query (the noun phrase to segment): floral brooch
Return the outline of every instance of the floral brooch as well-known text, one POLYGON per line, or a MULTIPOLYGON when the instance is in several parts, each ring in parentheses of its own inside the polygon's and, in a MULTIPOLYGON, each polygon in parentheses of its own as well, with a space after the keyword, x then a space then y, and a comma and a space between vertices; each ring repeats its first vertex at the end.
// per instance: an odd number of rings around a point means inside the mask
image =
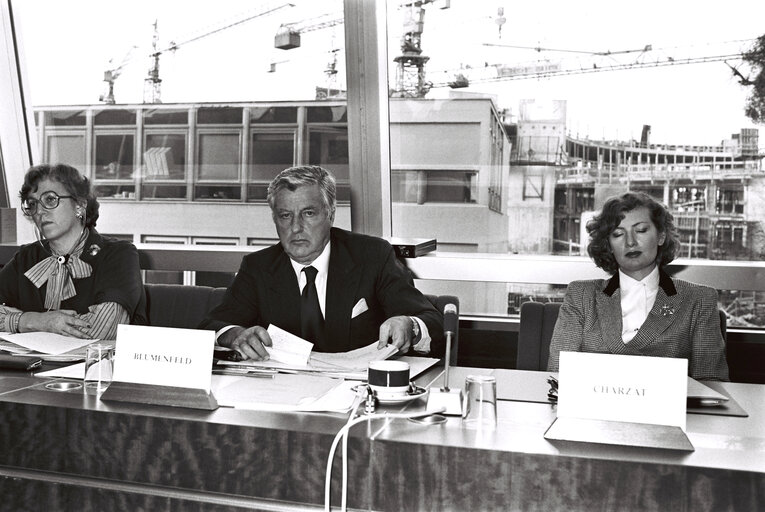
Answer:
POLYGON ((660 311, 662 316, 666 317, 674 315, 675 311, 672 307, 666 304, 662 306, 661 307, 660 311))
POLYGON ((88 254, 92 257, 96 255, 100 252, 101 248, 97 244, 93 244, 89 247, 88 252, 88 254))

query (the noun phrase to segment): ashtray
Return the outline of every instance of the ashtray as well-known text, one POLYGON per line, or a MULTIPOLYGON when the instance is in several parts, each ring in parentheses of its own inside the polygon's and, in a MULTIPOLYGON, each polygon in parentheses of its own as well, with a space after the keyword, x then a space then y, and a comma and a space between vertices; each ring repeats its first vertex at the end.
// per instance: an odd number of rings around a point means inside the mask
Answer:
POLYGON ((70 391, 80 389, 82 388, 82 384, 78 382, 64 381, 56 381, 45 384, 45 388, 50 390, 57 391, 70 391))

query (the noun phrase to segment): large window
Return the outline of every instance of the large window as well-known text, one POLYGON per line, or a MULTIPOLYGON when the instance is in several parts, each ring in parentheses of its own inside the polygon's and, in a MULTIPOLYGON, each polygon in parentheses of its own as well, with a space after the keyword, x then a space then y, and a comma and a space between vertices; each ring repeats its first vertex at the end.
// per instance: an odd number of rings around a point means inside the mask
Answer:
MULTIPOLYGON (((99 226, 106 232, 175 239, 274 240, 274 230, 265 200, 267 184, 281 168, 313 163, 329 167, 337 175, 339 206, 336 225, 351 228, 351 199, 371 211, 390 210, 392 236, 408 238, 437 238, 440 251, 548 256, 581 254, 587 242, 583 226, 609 196, 628 190, 644 190, 666 203, 676 215, 684 257, 760 261, 765 253, 765 184, 758 130, 741 115, 746 94, 717 55, 738 67, 735 57, 760 32, 765 3, 736 1, 723 11, 695 10, 689 23, 687 6, 651 0, 628 13, 629 23, 599 23, 601 16, 627 13, 596 2, 516 3, 500 9, 494 1, 345 2, 368 15, 378 5, 386 10, 388 84, 370 83, 365 73, 350 73, 360 84, 362 101, 350 111, 346 100, 343 1, 315 0, 275 4, 242 0, 213 3, 168 0, 154 3, 112 2, 106 23, 87 1, 14 1, 14 13, 20 17, 41 159, 70 162, 94 181, 102 204, 99 226), (358 168, 348 140, 362 140, 364 151, 379 151, 358 133, 377 124, 375 90, 389 95, 384 166, 358 168), (369 195, 365 182, 381 174, 391 189, 369 195), (645 42, 645 26, 660 37, 645 42), (49 37, 67 29, 52 45, 49 37)), ((464 313, 506 312, 518 297, 560 297, 558 287, 492 283, 448 289, 461 297, 464 313)), ((362 34, 349 37, 355 65, 377 58, 362 34)), ((355 18, 347 33, 361 25, 355 18)))
MULTIPOLYGON (((730 12, 733 27, 701 35, 700 27, 718 28, 723 21, 717 14, 694 18, 694 28, 673 24, 670 12, 688 14, 680 7, 650 1, 624 23, 583 32, 606 8, 598 2, 523 3, 499 7, 489 2, 431 2, 415 3, 387 2, 392 217, 394 237, 437 238, 439 252, 474 247, 479 251, 539 255, 586 255, 586 224, 608 197, 630 190, 644 190, 667 205, 674 214, 684 258, 761 260, 765 250, 765 208, 765 173, 760 156, 751 156, 758 132, 742 114, 745 96, 712 56, 739 52, 763 31, 754 23, 737 24, 740 17, 730 12), (644 39, 646 24, 663 36, 648 46, 634 44, 644 39), (691 60, 677 67, 680 54, 691 60), (699 112, 701 102, 710 107, 699 112)), ((560 300, 561 290, 543 286, 496 285, 503 304, 487 305, 485 284, 462 284, 453 289, 463 298, 462 311, 496 311, 505 306, 516 312, 522 300, 560 300)), ((765 8, 746 1, 737 6, 763 14, 765 8)), ((737 319, 744 320, 739 299, 737 319)))
POLYGON ((66 134, 55 135, 51 134, 47 139, 47 161, 52 162, 67 162, 76 167, 83 167, 85 163, 85 135, 64 135, 66 134))
POLYGON ((280 170, 292 166, 295 160, 295 134, 292 130, 281 133, 263 132, 259 130, 252 134, 250 148, 250 152, 248 184, 248 199, 265 201, 267 192, 267 186, 280 170))
POLYGON ((195 187, 195 199, 237 200, 241 198, 240 173, 241 163, 240 146, 241 134, 237 131, 228 133, 200 133, 198 140, 198 148, 197 183, 195 187))

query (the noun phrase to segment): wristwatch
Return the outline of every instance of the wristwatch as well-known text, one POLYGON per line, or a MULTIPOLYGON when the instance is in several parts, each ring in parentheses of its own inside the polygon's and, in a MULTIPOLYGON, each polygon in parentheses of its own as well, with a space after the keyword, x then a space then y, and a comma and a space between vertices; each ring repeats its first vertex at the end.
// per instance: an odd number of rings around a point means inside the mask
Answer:
POLYGON ((412 322, 412 329, 413 341, 416 342, 420 341, 420 334, 421 336, 419 323, 416 318, 417 317, 411 316, 409 317, 412 322))

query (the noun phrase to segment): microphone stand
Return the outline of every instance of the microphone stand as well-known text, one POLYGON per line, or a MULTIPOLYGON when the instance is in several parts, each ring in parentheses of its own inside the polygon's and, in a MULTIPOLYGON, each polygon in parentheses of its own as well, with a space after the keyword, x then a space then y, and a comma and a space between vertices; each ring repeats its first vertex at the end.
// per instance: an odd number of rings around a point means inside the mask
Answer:
POLYGON ((449 383, 449 374, 451 354, 452 332, 448 331, 446 333, 445 362, 444 384, 443 391, 450 392, 449 383))
POLYGON ((463 394, 462 389, 453 390, 449 388, 449 376, 452 336, 452 331, 445 331, 446 339, 445 365, 444 380, 444 386, 439 389, 430 389, 426 409, 427 412, 440 413, 445 415, 458 416, 463 416, 463 394))

